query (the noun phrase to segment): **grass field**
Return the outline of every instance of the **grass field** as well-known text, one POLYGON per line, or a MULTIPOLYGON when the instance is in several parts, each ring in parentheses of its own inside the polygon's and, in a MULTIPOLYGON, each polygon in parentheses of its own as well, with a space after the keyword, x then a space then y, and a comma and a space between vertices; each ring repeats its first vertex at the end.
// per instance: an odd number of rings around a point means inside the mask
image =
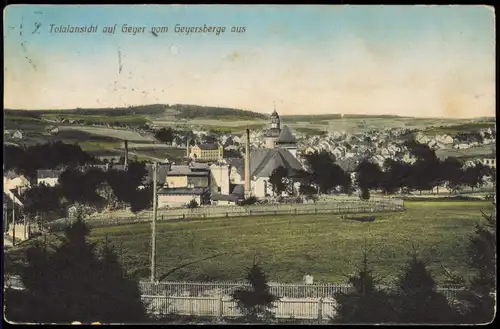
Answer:
POLYGON ((97 135, 102 136, 105 138, 111 138, 121 140, 126 140, 134 142, 152 142, 156 140, 151 136, 143 136, 137 132, 129 130, 123 129, 118 129, 99 127, 75 126, 59 126, 60 133, 64 133, 68 131, 75 134, 81 134, 82 132, 93 135, 97 135))
MULTIPOLYGON (((237 218, 182 222, 158 222, 157 227, 157 260, 159 276, 173 268, 220 253, 227 253, 222 256, 187 266, 171 274, 167 279, 176 280, 243 280, 246 273, 245 267, 251 265, 254 255, 258 256, 271 281, 286 282, 300 282, 305 273, 312 274, 317 282, 345 283, 344 273, 352 272, 360 259, 362 246, 366 238, 376 274, 389 283, 408 259, 412 244, 418 244, 421 255, 428 260, 439 284, 443 284, 445 277, 439 261, 452 270, 467 276, 473 273, 465 263, 465 249, 469 235, 478 221, 482 219, 480 211, 491 212, 494 206, 488 201, 445 201, 423 202, 405 202, 408 209, 402 213, 378 214, 372 223, 344 220, 334 215, 275 216, 237 218)), ((93 229, 91 241, 102 242, 106 234, 116 247, 122 262, 129 273, 144 277, 149 275, 151 233, 149 224, 132 224, 128 225, 93 229)), ((12 258, 20 257, 19 248, 7 251, 12 258)))
MULTIPOLYGON (((310 273, 318 282, 345 283, 343 273, 351 272, 359 259, 365 237, 372 252, 372 258, 376 272, 388 281, 392 279, 407 259, 412 243, 419 245, 422 256, 430 260, 431 268, 441 284, 445 278, 438 260, 451 269, 465 275, 472 274, 465 263, 465 246, 476 222, 482 218, 480 210, 488 212, 492 210, 491 202, 473 201, 446 201, 442 202, 407 202, 407 212, 378 214, 375 222, 369 223, 342 220, 340 216, 330 215, 249 217, 186 222, 160 222, 157 226, 158 271, 160 275, 172 268, 219 253, 228 253, 219 257, 182 268, 168 276, 173 280, 242 280, 245 275, 245 266, 251 265, 254 255, 258 256, 272 281, 287 282, 300 282, 305 273, 310 273)), ((131 225, 93 229, 92 240, 102 240, 106 234, 117 246, 121 245, 123 263, 130 272, 146 277, 149 271, 150 249, 150 224, 133 224, 131 225)))
POLYGON ((41 119, 50 119, 48 120, 60 119, 77 120, 86 122, 91 123, 106 123, 110 122, 114 123, 133 124, 141 125, 147 123, 148 121, 147 119, 141 116, 135 115, 110 116, 100 115, 87 115, 65 114, 58 113, 56 114, 45 114, 41 115, 41 119))
POLYGON ((424 132, 427 134, 449 134, 454 135, 461 132, 470 132, 477 131, 481 129, 490 128, 494 128, 496 124, 495 122, 472 122, 468 123, 447 126, 441 127, 431 127, 424 132))
POLYGON ((441 158, 451 157, 464 158, 471 158, 481 156, 490 156, 496 148, 496 144, 489 144, 491 145, 486 145, 464 149, 457 150, 455 149, 441 149, 436 151, 436 155, 441 158))

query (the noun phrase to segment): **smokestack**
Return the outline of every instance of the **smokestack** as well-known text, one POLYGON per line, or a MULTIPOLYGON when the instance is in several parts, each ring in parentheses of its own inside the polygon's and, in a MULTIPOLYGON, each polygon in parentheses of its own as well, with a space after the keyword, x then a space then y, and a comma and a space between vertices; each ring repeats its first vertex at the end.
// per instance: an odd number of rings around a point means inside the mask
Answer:
POLYGON ((190 142, 191 141, 190 138, 187 138, 186 145, 186 158, 189 159, 190 154, 189 150, 190 142))
POLYGON ((251 194, 250 173, 250 151, 249 153, 250 146, 250 131, 247 127, 246 131, 246 135, 245 154, 245 179, 244 183, 245 183, 244 187, 245 191, 245 198, 249 197, 251 194))
POLYGON ((128 142, 126 139, 124 142, 125 153, 124 162, 125 167, 127 167, 128 163, 128 142))

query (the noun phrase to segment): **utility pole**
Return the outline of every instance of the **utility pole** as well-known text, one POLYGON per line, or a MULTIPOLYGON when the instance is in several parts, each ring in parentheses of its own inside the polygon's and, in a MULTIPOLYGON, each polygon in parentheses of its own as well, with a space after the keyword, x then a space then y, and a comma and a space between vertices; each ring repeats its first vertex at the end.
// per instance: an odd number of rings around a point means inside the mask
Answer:
POLYGON ((15 229, 16 222, 15 224, 15 202, 13 198, 12 204, 13 202, 12 213, 13 229, 12 237, 13 239, 13 246, 17 245, 16 244, 15 239, 16 234, 15 229))
POLYGON ((24 240, 28 239, 27 238, 27 220, 26 216, 27 218, 26 214, 23 214, 24 230, 23 229, 24 235, 24 240))
POLYGON ((152 232, 152 242, 151 253, 152 251, 151 258, 151 282, 155 281, 156 258, 156 228, 157 206, 157 164, 155 161, 153 164, 153 209, 152 232))

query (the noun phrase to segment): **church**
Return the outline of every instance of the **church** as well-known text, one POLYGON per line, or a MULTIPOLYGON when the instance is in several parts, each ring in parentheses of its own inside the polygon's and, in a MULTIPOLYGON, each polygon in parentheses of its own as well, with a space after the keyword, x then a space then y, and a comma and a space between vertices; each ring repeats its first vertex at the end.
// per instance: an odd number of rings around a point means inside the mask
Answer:
POLYGON ((232 196, 234 200, 250 196, 254 196, 258 198, 264 198, 273 195, 272 185, 269 182, 269 178, 274 170, 281 166, 293 171, 304 169, 296 157, 296 153, 297 147, 296 140, 290 128, 286 125, 282 127, 279 115, 275 108, 271 115, 269 127, 264 134, 264 147, 252 150, 250 150, 249 141, 249 133, 247 130, 245 159, 226 159, 224 163, 215 164, 211 166, 212 180, 212 192, 216 200, 219 195, 232 196), (248 185, 245 181, 248 175, 248 185))

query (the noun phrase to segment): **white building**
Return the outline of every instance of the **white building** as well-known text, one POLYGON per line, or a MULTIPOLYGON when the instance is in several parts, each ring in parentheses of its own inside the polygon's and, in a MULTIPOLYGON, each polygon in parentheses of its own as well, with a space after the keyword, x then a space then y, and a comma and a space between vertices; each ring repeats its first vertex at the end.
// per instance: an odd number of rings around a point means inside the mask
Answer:
POLYGON ((22 131, 18 130, 17 130, 13 133, 12 138, 15 139, 21 139, 23 138, 23 134, 22 131))
POLYGON ((183 207, 187 205, 194 199, 198 205, 204 204, 207 200, 209 189, 207 188, 169 188, 167 189, 161 189, 158 193, 158 208, 178 208, 183 207))
POLYGON ((6 172, 8 173, 4 173, 4 178, 3 182, 4 188, 4 192, 9 191, 13 189, 22 189, 29 188, 30 187, 30 183, 28 179, 24 176, 22 175, 18 175, 13 172, 6 172))
POLYGON ((63 170, 37 170, 37 184, 45 184, 52 187, 57 185, 60 176, 63 172, 63 170))

